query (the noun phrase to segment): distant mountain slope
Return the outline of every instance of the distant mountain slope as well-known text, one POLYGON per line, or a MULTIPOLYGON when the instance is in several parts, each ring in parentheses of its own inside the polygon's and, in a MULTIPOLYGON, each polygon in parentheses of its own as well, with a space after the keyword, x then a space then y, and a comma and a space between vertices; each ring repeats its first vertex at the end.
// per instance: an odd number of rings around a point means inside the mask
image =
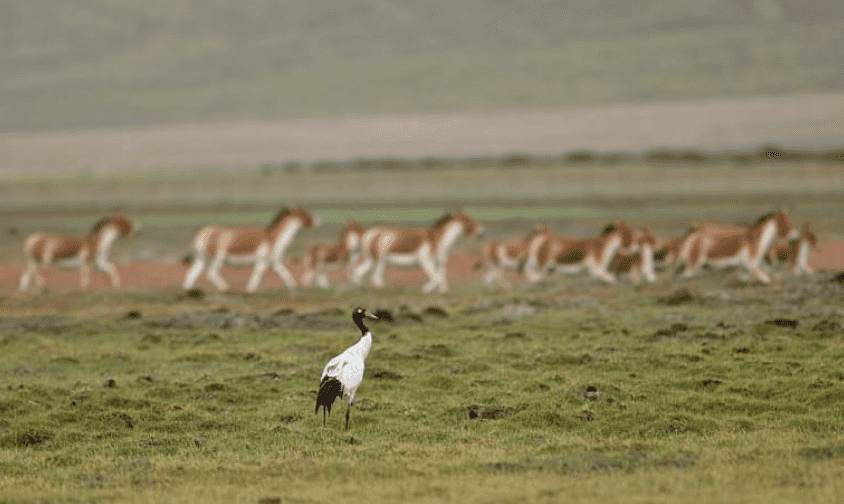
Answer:
POLYGON ((0 0, 0 131, 241 119, 263 119, 381 113, 538 108, 600 103, 838 90, 844 89, 844 3, 839 0, 643 0, 510 1, 474 0, 351 0, 243 1, 207 0, 73 0, 51 1, 0 0))

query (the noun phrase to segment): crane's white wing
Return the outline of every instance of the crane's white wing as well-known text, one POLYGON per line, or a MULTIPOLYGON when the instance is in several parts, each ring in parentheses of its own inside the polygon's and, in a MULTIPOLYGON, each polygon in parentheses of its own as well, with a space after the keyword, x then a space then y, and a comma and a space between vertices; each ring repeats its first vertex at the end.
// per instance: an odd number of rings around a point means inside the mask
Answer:
POLYGON ((326 376, 331 377, 338 377, 344 366, 346 362, 345 354, 340 354, 331 359, 326 365, 322 373, 320 380, 322 381, 326 376))
POLYGON ((364 373, 364 361, 358 355, 353 355, 344 361, 344 365, 341 370, 337 378, 342 383, 344 391, 347 395, 353 397, 357 389, 360 385, 362 381, 364 373))

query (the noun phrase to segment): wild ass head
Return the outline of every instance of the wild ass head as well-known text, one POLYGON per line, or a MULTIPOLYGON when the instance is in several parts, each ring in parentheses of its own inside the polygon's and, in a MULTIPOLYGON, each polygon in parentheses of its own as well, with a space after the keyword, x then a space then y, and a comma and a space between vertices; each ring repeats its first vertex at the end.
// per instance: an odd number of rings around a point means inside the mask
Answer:
POLYGON ((448 212, 438 219, 433 226, 434 229, 444 230, 445 228, 453 223, 459 224, 462 234, 469 236, 482 236, 484 229, 479 223, 462 211, 457 211, 455 212, 448 212))
POLYGON ((284 207, 277 213, 267 227, 268 230, 273 230, 281 226, 286 222, 292 219, 298 219, 302 227, 309 228, 319 224, 318 218, 314 217, 310 212, 303 208, 299 207, 284 207))
POLYGON ((646 246, 646 245, 651 247, 651 249, 655 249, 657 241, 655 237, 648 227, 642 227, 636 229, 633 233, 633 240, 634 244, 640 248, 646 246))
POLYGON ((617 221, 607 225, 601 232, 601 236, 606 237, 614 235, 618 235, 621 241, 620 247, 623 251, 631 251, 631 249, 636 249, 634 242, 634 234, 632 229, 623 221, 617 221))
POLYGON ((781 238, 787 238, 791 240, 799 238, 799 232, 795 226, 794 226, 786 212, 780 210, 776 211, 770 212, 758 218, 754 226, 763 226, 772 221, 776 226, 777 236, 781 238))
POLYGON ((132 223, 124 216, 116 213, 115 215, 104 217, 96 222, 89 233, 91 235, 98 235, 107 229, 110 228, 117 232, 118 235, 123 236, 129 235, 132 231, 133 227, 132 223))
POLYGON ((531 230, 524 238, 524 243, 529 245, 534 239, 540 236, 546 236, 550 235, 550 230, 547 224, 541 223, 543 224, 536 224, 531 230))

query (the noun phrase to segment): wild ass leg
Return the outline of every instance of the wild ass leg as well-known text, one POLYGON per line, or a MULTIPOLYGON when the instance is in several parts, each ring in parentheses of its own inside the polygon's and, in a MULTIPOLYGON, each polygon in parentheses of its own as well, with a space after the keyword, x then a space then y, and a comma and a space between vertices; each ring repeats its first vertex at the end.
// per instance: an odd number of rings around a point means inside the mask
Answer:
POLYGON ((182 286, 184 290, 192 289, 205 267, 207 259, 204 253, 197 252, 194 257, 190 268, 187 273, 182 286))
POLYGON ((258 288, 266 271, 269 266, 267 258, 258 258, 256 261, 247 283, 246 291, 253 294, 258 288))
POLYGON ((36 285, 39 289, 44 289, 46 286, 46 280, 37 264, 34 264, 34 277, 36 285))
POLYGON ((689 245, 688 256, 684 261, 682 272, 682 278, 690 278, 696 275, 706 264, 711 243, 707 240, 698 237, 689 245))
POLYGON ((770 276, 765 272, 756 264, 748 263, 750 264, 746 264, 746 267, 752 276, 764 284, 767 284, 771 282, 770 276))
POLYGON ((647 244, 641 253, 641 270, 647 283, 654 283, 656 280, 656 276, 654 270, 653 250, 647 244))
POLYGON ((282 281, 288 289, 293 289, 297 287, 297 283, 295 279, 287 267, 285 266, 281 257, 279 257, 273 262, 272 266, 273 270, 276 274, 282 281))
POLYGON ((599 264, 589 257, 586 261, 586 266, 589 272, 592 276, 610 284, 615 284, 617 281, 614 275, 609 272, 599 264))
POLYGON ((639 266, 634 265, 630 271, 630 277, 634 285, 638 285, 640 284, 642 280, 642 276, 641 271, 639 266))
POLYGON ((26 263, 25 269, 20 278, 19 285, 19 292, 26 292, 29 288, 30 285, 33 278, 38 276, 37 264, 33 261, 28 259, 26 263))
POLYGON ((109 277, 112 288, 119 288, 121 283, 119 274, 116 267, 113 263, 109 262, 107 258, 103 257, 98 257, 95 263, 96 268, 100 271, 106 273, 109 277))
POLYGON ((444 293, 448 291, 447 266, 448 256, 444 256, 439 258, 437 262, 438 275, 439 281, 438 286, 439 288, 439 292, 444 293))
POLYGON ((352 283, 354 282, 352 277, 354 274, 355 268, 361 261, 361 254, 357 253, 351 253, 346 263, 343 268, 347 282, 352 283))
POLYGON ((91 268, 89 263, 84 259, 79 268, 80 272, 80 286, 83 290, 87 290, 90 286, 90 282, 91 268))
POLYGON ((761 266, 766 250, 757 250, 755 254, 751 253, 750 247, 743 249, 742 253, 744 257, 744 265, 751 275, 762 283, 766 284, 770 283, 771 279, 769 275, 762 270, 761 266))
POLYGON ((809 264, 810 246, 807 242, 800 242, 798 245, 793 272, 796 276, 804 273, 810 276, 814 271, 809 264))
POLYGON ((420 265, 428 280, 424 285, 422 289, 424 293, 429 293, 439 286, 442 293, 442 283, 441 272, 434 259, 429 252, 423 250, 420 254, 419 261, 420 265))
POLYGON ((537 283, 542 280, 544 276, 542 272, 542 269, 534 257, 529 257, 525 263, 523 268, 523 272, 526 280, 530 283, 537 283))
POLYGON ((767 284, 771 282, 770 276, 760 268, 759 264, 752 260, 745 262, 745 266, 751 275, 762 283, 767 284))
POLYGON ((371 282, 374 287, 380 289, 385 286, 385 280, 386 256, 381 256, 377 261, 374 266, 374 270, 372 274, 371 282))
POLYGON ((320 270, 316 277, 316 282, 317 286, 323 289, 327 289, 330 288, 330 283, 327 274, 324 270, 320 270))
POLYGON ((350 267, 350 279, 352 283, 356 285, 360 285, 363 281, 366 275, 374 265, 374 260, 370 257, 364 257, 359 263, 355 265, 350 267))
POLYGON ((313 286, 315 281, 316 275, 316 267, 313 265, 306 259, 304 266, 304 270, 302 278, 302 287, 309 288, 313 286))
POLYGON ((214 258, 209 267, 206 276, 215 286, 220 291, 228 291, 228 283, 221 277, 220 272, 221 268, 225 260, 225 250, 220 250, 214 258))
POLYGON ((494 266, 490 266, 484 274, 483 279, 484 284, 490 286, 494 284, 497 284, 501 286, 505 286, 504 284, 505 280, 502 278, 501 271, 498 267, 494 266))

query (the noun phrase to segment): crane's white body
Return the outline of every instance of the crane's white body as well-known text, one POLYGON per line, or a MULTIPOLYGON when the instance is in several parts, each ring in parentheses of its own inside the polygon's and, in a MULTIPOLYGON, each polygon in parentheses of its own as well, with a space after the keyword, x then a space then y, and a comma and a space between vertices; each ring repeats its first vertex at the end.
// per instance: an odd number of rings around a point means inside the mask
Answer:
POLYGON ((335 378, 341 383, 343 396, 349 405, 353 405, 355 394, 363 379, 365 367, 365 361, 370 351, 372 343, 372 332, 367 331, 358 342, 348 348, 343 352, 330 360, 326 365, 322 373, 320 381, 324 380, 326 377, 335 378))

